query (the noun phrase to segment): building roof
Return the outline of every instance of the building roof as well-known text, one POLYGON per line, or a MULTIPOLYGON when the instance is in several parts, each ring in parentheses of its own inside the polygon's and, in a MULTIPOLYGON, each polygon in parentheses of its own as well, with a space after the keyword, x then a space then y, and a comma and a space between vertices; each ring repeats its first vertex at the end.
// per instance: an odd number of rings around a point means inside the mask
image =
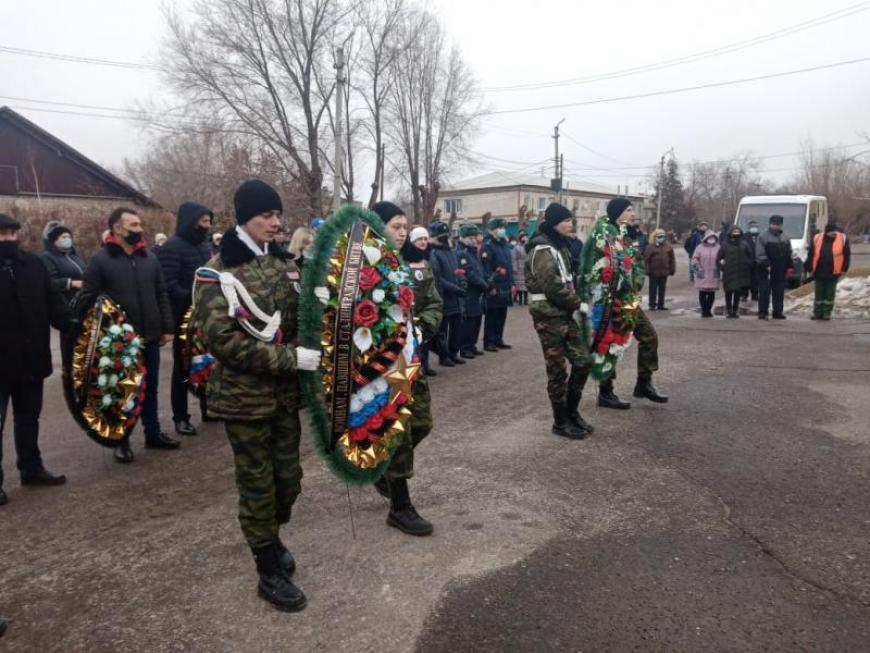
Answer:
MULTIPOLYGON (((537 188, 550 192, 550 179, 527 173, 503 171, 495 171, 450 184, 441 190, 441 194, 488 190, 516 188, 537 188)), ((580 181, 564 180, 564 191, 608 195, 619 195, 617 187, 601 185, 586 181, 580 181)), ((640 197, 640 195, 629 195, 633 197, 640 197)))
POLYGON ((129 199, 145 205, 158 206, 155 202, 128 183, 88 158, 63 141, 54 136, 9 107, 1 106, 0 111, 0 195, 38 195, 62 197, 129 199))

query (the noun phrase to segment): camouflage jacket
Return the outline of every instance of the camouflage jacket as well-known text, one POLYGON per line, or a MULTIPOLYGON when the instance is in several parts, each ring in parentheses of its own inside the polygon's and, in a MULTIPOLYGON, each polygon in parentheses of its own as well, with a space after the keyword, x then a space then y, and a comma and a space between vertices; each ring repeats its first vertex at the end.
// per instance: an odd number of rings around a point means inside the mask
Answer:
POLYGON ((425 260, 408 263, 413 279, 413 287, 415 299, 415 306, 414 310, 415 318, 423 333, 423 341, 429 341, 438 333, 442 319, 442 312, 443 302, 437 288, 437 283, 429 263, 425 260))
POLYGON ((530 301, 530 313, 534 321, 551 318, 570 318, 580 307, 580 300, 575 290, 572 257, 567 244, 559 247, 545 234, 539 231, 526 244, 527 256, 525 266, 526 287, 530 295, 545 295, 545 300, 530 301))
MULTIPOLYGON (((294 408, 300 408, 300 393, 296 369, 295 348, 290 344, 267 343, 257 339, 245 331, 235 318, 228 315, 228 305, 219 283, 197 283, 194 299, 196 318, 202 326, 206 346, 216 359, 206 390, 209 415, 219 419, 249 421, 273 418, 279 405, 294 408)), ((231 229, 224 236, 219 253, 205 265, 219 272, 231 272, 243 285, 259 308, 270 315, 277 310, 281 312, 282 343, 290 343, 296 338, 299 271, 287 255, 273 244, 269 245, 269 255, 257 257, 239 238, 235 230, 231 229)))

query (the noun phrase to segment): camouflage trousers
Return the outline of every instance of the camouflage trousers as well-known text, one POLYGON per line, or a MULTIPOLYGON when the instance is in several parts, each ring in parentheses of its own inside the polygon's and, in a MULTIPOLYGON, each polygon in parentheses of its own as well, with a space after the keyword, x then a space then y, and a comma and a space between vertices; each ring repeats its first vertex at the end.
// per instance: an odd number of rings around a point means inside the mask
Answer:
POLYGON ((275 541, 278 537, 280 525, 289 522, 292 507, 301 490, 300 442, 301 428, 298 410, 280 406, 272 419, 251 421, 225 421, 225 429, 234 454, 236 481, 239 493, 239 520, 243 534, 251 547, 260 547, 275 541))
MULTIPOLYGON (((637 366, 637 373, 639 377, 648 377, 658 370, 658 340, 657 333, 648 317, 642 309, 638 308, 636 322, 633 334, 638 343, 637 366)), ((612 381, 616 378, 616 367, 613 371, 609 379, 603 382, 612 385, 612 381)))
POLYGON ((428 436, 433 427, 433 420, 431 412, 431 397, 427 377, 422 376, 415 382, 412 390, 413 400, 409 407, 411 416, 406 427, 406 433, 399 447, 394 454, 390 464, 385 473, 385 477, 389 480, 408 479, 413 476, 414 466, 414 450, 421 441, 428 436))
POLYGON ((580 394, 588 377, 591 359, 579 325, 569 317, 559 318, 554 317, 535 321, 534 326, 541 343, 548 377, 547 390, 551 402, 564 402, 570 389, 572 394, 580 394), (571 364, 571 373, 569 378, 567 365, 571 364))

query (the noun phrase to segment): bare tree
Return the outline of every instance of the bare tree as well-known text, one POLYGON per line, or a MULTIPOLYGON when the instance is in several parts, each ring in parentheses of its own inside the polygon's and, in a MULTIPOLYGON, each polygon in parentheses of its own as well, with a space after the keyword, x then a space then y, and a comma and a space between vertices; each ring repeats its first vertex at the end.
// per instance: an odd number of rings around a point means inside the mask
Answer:
POLYGON ((371 137, 375 163, 371 192, 368 203, 370 207, 377 201, 384 175, 385 161, 384 135, 383 130, 386 107, 391 97, 395 80, 395 66, 398 56, 410 43, 414 36, 414 30, 408 28, 406 0, 386 0, 386 3, 362 3, 358 14, 362 43, 359 61, 360 74, 356 83, 349 83, 349 87, 363 100, 369 113, 369 120, 362 123, 371 137), (400 29, 404 24, 407 29, 400 29))
POLYGON ((448 47, 443 29, 432 14, 422 11, 409 12, 402 25, 403 35, 414 34, 397 58, 390 110, 390 134, 401 163, 396 165, 411 188, 415 222, 431 219, 436 205, 442 178, 452 164, 462 160, 465 142, 469 139, 474 125, 483 113, 476 83, 457 49, 448 47))
POLYGON ((353 7, 344 0, 195 0, 192 9, 193 18, 188 21, 177 13, 167 12, 169 35, 166 42, 166 64, 169 80, 195 115, 213 117, 236 133, 254 138, 304 191, 307 211, 312 215, 321 214, 323 207, 324 142, 331 139, 331 130, 325 117, 334 89, 331 46, 353 7))

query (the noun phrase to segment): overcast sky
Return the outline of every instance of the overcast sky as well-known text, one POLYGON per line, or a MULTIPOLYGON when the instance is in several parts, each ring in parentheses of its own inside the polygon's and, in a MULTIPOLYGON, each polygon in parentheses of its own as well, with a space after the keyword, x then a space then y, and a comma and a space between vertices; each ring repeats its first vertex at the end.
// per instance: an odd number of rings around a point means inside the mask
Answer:
MULTIPOLYGON (((870 57, 870 2, 807 0, 692 0, 579 2, 562 0, 431 0, 433 6, 484 88, 533 84, 586 77, 679 58, 761 36, 850 7, 867 10, 738 51, 648 73, 551 88, 486 93, 486 104, 492 111, 472 149, 481 154, 479 168, 462 172, 467 176, 497 169, 552 173, 552 162, 536 163, 553 156, 552 126, 564 117, 561 146, 566 159, 566 178, 614 185, 629 184, 632 190, 645 186, 646 166, 656 165, 663 152, 673 147, 680 161, 723 159, 748 150, 764 156, 794 152, 810 137, 818 146, 847 145, 854 154, 862 151, 860 134, 870 129, 870 62, 750 83, 626 101, 517 113, 499 111, 613 98, 745 78, 870 57)), ((138 100, 172 102, 157 73, 29 57, 0 52, 0 104, 7 104, 99 162, 117 168, 125 157, 136 157, 148 143, 145 135, 129 120, 52 113, 47 110, 92 112, 96 111, 46 102, 129 108, 138 100)), ((163 23, 159 2, 148 0, 3 0, 0 4, 0 45, 95 58, 142 62, 158 62, 163 23)), ((765 159, 766 176, 780 179, 790 176, 798 163, 795 155, 765 159)))

